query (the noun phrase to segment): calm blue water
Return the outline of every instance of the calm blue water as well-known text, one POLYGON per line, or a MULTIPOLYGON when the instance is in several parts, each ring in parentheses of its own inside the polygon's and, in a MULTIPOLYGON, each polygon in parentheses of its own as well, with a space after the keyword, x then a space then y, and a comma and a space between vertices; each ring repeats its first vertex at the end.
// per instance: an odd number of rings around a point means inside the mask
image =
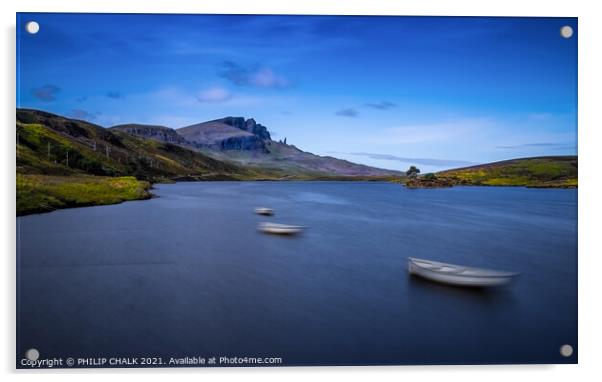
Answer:
POLYGON ((201 356, 282 357, 284 365, 483 363, 549 363, 576 362, 576 353, 568 360, 560 356, 558 347, 567 343, 577 347, 577 190, 474 187, 412 191, 389 183, 313 182, 202 182, 156 186, 157 199, 106 206, 65 210, 18 218, 18 358, 29 348, 38 348, 43 357, 159 356, 164 357, 201 356), (407 275, 407 256, 520 272, 523 276, 510 286, 488 292, 440 286, 407 275), (260 220, 309 226, 304 235, 294 238, 267 236, 255 230, 260 220), (255 206, 273 207, 277 214, 272 218, 252 214, 255 206))

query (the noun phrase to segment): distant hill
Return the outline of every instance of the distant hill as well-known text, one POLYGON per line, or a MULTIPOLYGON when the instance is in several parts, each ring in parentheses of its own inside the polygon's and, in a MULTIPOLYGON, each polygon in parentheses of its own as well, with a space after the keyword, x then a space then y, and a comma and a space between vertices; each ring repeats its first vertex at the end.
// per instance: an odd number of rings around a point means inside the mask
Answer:
MULTIPOLYGON (((237 166, 211 158, 199 152, 159 139, 144 139, 121 130, 127 130, 131 127, 108 129, 83 121, 75 120, 36 110, 17 109, 17 172, 24 174, 64 175, 81 174, 107 176, 119 176, 132 175, 139 179, 157 181, 182 178, 191 176, 210 179, 215 178, 229 178, 238 179, 250 176, 250 172, 237 166)), ((146 130, 155 130, 159 128, 146 126, 146 130)))
MULTIPOLYGON (((318 156, 281 141, 273 141, 267 128, 251 119, 229 117, 193 125, 176 130, 162 126, 132 124, 115 126, 109 129, 84 121, 71 119, 38 110, 17 109, 16 117, 17 148, 17 214, 24 214, 74 206, 116 203, 125 200, 149 198, 150 183, 189 180, 284 180, 289 179, 312 180, 402 180, 405 176, 400 172, 370 167, 327 156, 318 156)), ((575 155, 516 159, 444 171, 412 179, 407 186, 422 187, 438 187, 454 185, 485 185, 541 187, 577 187, 578 160, 575 155)))
POLYGON ((578 156, 548 156, 544 157, 521 158, 444 171, 436 173, 436 177, 451 179, 455 184, 468 185, 513 186, 544 187, 565 188, 578 186, 578 156))
POLYGON ((404 176, 401 172, 376 168, 358 164, 328 156, 320 156, 303 151, 292 145, 272 140, 268 129, 251 118, 237 117, 232 116, 200 123, 177 129, 172 129, 161 126, 135 125, 126 125, 114 126, 110 130, 117 130, 146 139, 150 139, 170 142, 202 153, 211 158, 245 168, 250 166, 260 171, 281 174, 283 178, 300 179, 331 179, 339 177, 374 178, 399 177, 404 176))
POLYGON ((321 156, 300 150, 296 146, 278 141, 266 141, 266 150, 244 150, 232 151, 200 150, 207 155, 217 159, 244 166, 250 166, 271 171, 282 171, 292 178, 309 179, 329 179, 343 176, 361 179, 379 179, 384 180, 401 178, 406 176, 402 172, 371 167, 328 156, 321 156))
POLYGON ((155 126, 129 125, 108 129, 83 121, 75 120, 36 110, 18 109, 16 115, 17 124, 16 128, 17 140, 16 154, 17 176, 17 215, 51 211, 60 208, 118 203, 122 201, 149 198, 150 182, 162 182, 180 180, 254 179, 274 179, 283 175, 242 167, 214 159, 199 152, 173 143, 182 142, 172 129, 155 126), (137 135, 146 135, 150 140, 137 135))
POLYGON ((184 138, 191 145, 198 148, 207 148, 221 150, 257 150, 266 152, 265 141, 271 139, 269 134, 266 128, 255 123, 253 119, 246 120, 241 117, 227 117, 225 118, 201 123, 181 128, 176 130, 178 134, 184 138))
POLYGON ((108 129, 88 122, 67 118, 42 111, 18 108, 16 114, 17 211, 18 215, 49 211, 59 208, 117 203, 126 200, 150 198, 150 183, 193 180, 281 180, 292 179, 311 180, 322 179, 335 180, 380 179, 395 172, 376 169, 328 157, 321 157, 299 150, 293 146, 272 141, 267 128, 250 119, 231 117, 195 125, 182 129, 189 140, 175 130, 164 126, 128 124, 108 129))
POLYGON ((124 132, 133 135, 145 138, 158 140, 158 141, 176 144, 187 144, 186 140, 173 129, 163 126, 150 125, 132 124, 126 124, 114 126, 110 129, 124 132))

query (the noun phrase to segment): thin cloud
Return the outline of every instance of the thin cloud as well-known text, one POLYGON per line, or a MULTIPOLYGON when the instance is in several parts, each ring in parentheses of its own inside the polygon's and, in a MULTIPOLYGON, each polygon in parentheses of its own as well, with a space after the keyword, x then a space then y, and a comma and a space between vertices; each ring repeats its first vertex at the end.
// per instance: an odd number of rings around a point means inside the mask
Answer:
POLYGON ((267 68, 262 68, 256 72, 251 75, 250 79, 250 83, 255 86, 267 88, 282 88, 286 87, 290 84, 287 79, 274 73, 271 69, 267 68))
POLYGON ((272 69, 265 67, 257 67, 253 68, 245 67, 231 61, 225 61, 222 64, 218 73, 220 77, 224 78, 238 86, 251 86, 255 87, 279 89, 287 87, 290 85, 290 81, 284 77, 276 73, 272 69))
POLYGON ((196 99, 197 97, 198 102, 205 103, 218 103, 227 101, 231 99, 232 95, 227 89, 220 87, 213 87, 204 90, 198 93, 196 99))
POLYGON ((357 118, 359 115, 358 111, 356 109, 352 108, 345 108, 335 112, 336 115, 341 116, 353 118, 357 118))
POLYGON ((123 94, 123 93, 116 91, 110 91, 105 95, 109 98, 114 99, 121 99, 125 97, 123 94))
POLYGON ((514 150, 512 149, 535 148, 564 148, 572 146, 572 145, 565 143, 543 142, 539 142, 537 143, 533 143, 513 145, 496 146, 497 149, 509 149, 514 150))
POLYGON ((397 107, 397 104, 394 103, 389 101, 380 101, 382 102, 372 103, 365 103, 364 106, 380 110, 388 110, 392 108, 397 107))
POLYGON ((476 132, 481 131, 492 126, 492 122, 487 119, 457 119, 447 121, 423 124, 412 124, 391 128, 383 129, 380 134, 368 138, 371 143, 382 144, 415 144, 429 142, 456 140, 467 134, 473 134, 476 132))
POLYGON ((72 109, 69 114, 69 116, 75 119, 86 120, 94 120, 99 113, 91 113, 85 110, 81 109, 72 109))
POLYGON ((220 77, 224 78, 238 86, 248 85, 248 71, 239 65, 231 61, 226 61, 222 63, 219 73, 220 77))
POLYGON ((47 84, 37 88, 32 89, 32 95, 38 99, 43 101, 50 102, 55 100, 58 94, 61 90, 61 88, 55 85, 47 84))
POLYGON ((397 162, 409 163, 418 165, 435 166, 467 166, 476 164, 477 163, 469 161, 463 160, 448 159, 432 158, 417 158, 401 157, 393 155, 385 154, 374 153, 356 152, 347 153, 347 154, 367 157, 373 159, 380 160, 399 161, 397 162))

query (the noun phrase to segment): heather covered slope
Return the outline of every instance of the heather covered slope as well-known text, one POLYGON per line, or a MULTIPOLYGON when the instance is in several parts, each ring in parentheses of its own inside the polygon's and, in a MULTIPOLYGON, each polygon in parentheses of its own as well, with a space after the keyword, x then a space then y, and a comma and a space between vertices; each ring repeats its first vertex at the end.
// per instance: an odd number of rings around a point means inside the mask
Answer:
POLYGON ((17 215, 49 211, 59 208, 118 203, 127 200, 150 198, 148 190, 151 182, 185 179, 243 179, 267 176, 213 159, 195 151, 176 145, 151 139, 144 139, 116 130, 109 130, 86 122, 74 120, 39 111, 19 109, 17 113, 16 139, 17 193, 17 215))
POLYGON ((578 187, 578 156, 549 156, 544 157, 522 158, 503 161, 444 171, 437 173, 438 177, 451 179, 455 184, 499 186, 517 186, 563 188, 578 187))
POLYGON ((194 176, 210 178, 217 177, 243 178, 250 175, 249 172, 234 165, 215 160, 200 153, 175 144, 153 139, 146 139, 115 129, 108 129, 82 121, 74 120, 44 112, 19 109, 17 113, 17 172, 52 175, 86 174, 104 176, 134 176, 139 179, 157 181, 188 176, 194 176))
POLYGON ((252 120, 229 118, 205 124, 202 129, 214 141, 187 140, 175 130, 164 126, 140 125, 133 124, 116 126, 109 129, 80 120, 76 120, 37 110, 17 109, 17 214, 23 214, 76 206, 115 203, 120 201, 147 198, 150 183, 186 180, 255 180, 374 179, 394 173, 327 157, 321 157, 300 151, 293 146, 272 141, 266 128, 252 120))

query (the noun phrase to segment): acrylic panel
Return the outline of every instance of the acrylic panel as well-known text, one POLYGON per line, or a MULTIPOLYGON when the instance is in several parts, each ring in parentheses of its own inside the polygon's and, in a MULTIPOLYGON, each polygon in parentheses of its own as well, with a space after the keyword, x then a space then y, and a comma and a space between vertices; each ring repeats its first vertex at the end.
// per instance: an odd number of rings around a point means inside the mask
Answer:
POLYGON ((466 17, 19 13, 17 17, 16 203, 17 223, 17 368, 202 367, 577 363, 577 18, 466 17))

